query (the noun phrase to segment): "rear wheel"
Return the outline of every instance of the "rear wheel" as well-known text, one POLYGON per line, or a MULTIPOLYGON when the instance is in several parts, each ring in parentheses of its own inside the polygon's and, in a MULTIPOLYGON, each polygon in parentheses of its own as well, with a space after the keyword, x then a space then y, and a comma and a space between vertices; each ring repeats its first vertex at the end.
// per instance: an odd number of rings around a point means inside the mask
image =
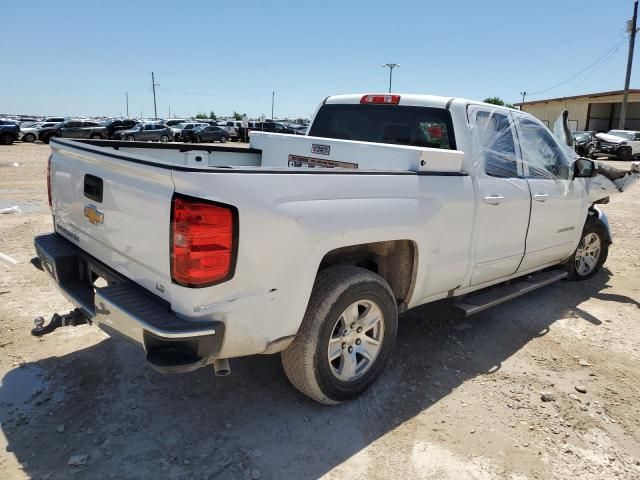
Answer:
POLYGON ((132 135, 127 135, 125 138, 126 141, 134 141, 135 139, 136 138, 132 135))
POLYGON ((282 354, 283 367, 288 378, 298 390, 318 402, 325 404, 335 404, 357 397, 371 386, 383 370, 392 352, 397 330, 397 308, 394 296, 387 282, 377 274, 354 266, 339 266, 320 271, 316 280, 302 324, 293 342, 282 354))
POLYGON ((169 141, 169 137, 166 135, 162 135, 160 138, 160 142, 165 143, 167 143, 169 141))
POLYGON ((13 136, 9 133, 4 133, 0 134, 0 144, 5 145, 9 145, 13 143, 13 136))
POLYGON ((624 147, 620 147, 616 152, 617 157, 622 160, 627 161, 631 160, 633 156, 631 147, 626 146, 624 147))
POLYGON ((221 144, 222 143, 226 143, 227 139, 227 137, 223 135, 220 139, 221 144))
POLYGON ((92 139, 101 139, 103 138, 101 134, 99 133, 94 133, 90 135, 91 140, 92 139))
POLYGON ((606 261, 608 255, 609 241, 608 233, 604 224, 596 216, 589 216, 583 230, 580 242, 574 254, 567 263, 567 267, 570 280, 585 280, 595 275, 606 261))
POLYGON ((35 142, 36 138, 35 134, 31 133, 27 133, 22 137, 22 141, 25 142, 31 143, 35 142))

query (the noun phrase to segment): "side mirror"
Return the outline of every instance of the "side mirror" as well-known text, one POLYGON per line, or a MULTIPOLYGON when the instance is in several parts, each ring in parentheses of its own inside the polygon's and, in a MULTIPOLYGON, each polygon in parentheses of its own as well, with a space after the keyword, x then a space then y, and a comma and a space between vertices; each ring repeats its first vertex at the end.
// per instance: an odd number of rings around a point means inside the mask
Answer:
POLYGON ((589 159, 583 158, 578 158, 574 163, 574 178, 588 178, 592 177, 596 175, 596 166, 594 161, 589 159))

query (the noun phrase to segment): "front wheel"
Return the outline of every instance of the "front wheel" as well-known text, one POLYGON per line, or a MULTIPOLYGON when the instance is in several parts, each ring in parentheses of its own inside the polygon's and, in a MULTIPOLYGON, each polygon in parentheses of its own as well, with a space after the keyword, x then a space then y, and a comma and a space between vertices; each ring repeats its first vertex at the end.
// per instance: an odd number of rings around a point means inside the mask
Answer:
POLYGON ((593 216, 589 216, 583 230, 581 239, 576 250, 571 258, 567 263, 567 267, 569 274, 568 278, 571 280, 585 280, 595 275, 606 261, 608 254, 609 242, 609 238, 607 230, 604 224, 597 218, 593 216))
POLYGON ((618 158, 622 160, 627 161, 631 160, 633 156, 631 147, 626 146, 628 147, 621 147, 617 150, 616 154, 618 158))
POLYGON ((22 141, 25 142, 31 143, 35 142, 36 138, 35 134, 31 133, 27 133, 22 137, 22 141))
POLYGON ((13 136, 9 133, 4 133, 0 135, 0 144, 5 145, 11 145, 13 142, 13 136))
POLYGON ((134 141, 135 139, 133 135, 127 135, 125 138, 126 141, 134 141))
POLYGON ((226 143, 227 139, 226 136, 222 136, 220 139, 221 144, 222 143, 226 143))
POLYGON ((90 135, 90 138, 95 140, 103 138, 101 134, 99 133, 94 133, 90 135))
POLYGON ((169 142, 169 137, 166 135, 162 135, 160 138, 160 142, 165 143, 169 142))
POLYGON ((385 280, 375 273, 353 266, 337 266, 319 272, 300 328, 293 342, 282 354, 283 367, 288 378, 295 388, 319 403, 331 405, 355 398, 369 388, 381 373, 391 354, 395 341, 397 329, 397 307, 393 293, 385 280))

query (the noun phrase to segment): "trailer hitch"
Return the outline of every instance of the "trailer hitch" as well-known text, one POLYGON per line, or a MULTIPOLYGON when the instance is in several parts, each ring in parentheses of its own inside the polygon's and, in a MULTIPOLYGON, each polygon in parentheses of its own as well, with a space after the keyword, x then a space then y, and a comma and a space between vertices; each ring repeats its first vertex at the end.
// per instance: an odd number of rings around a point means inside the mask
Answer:
POLYGON ((91 323, 89 318, 77 308, 66 314, 60 315, 57 313, 54 314, 46 326, 44 317, 40 316, 34 319, 35 328, 30 331, 33 336, 41 336, 52 332, 59 327, 68 326, 76 326, 84 324, 91 323))

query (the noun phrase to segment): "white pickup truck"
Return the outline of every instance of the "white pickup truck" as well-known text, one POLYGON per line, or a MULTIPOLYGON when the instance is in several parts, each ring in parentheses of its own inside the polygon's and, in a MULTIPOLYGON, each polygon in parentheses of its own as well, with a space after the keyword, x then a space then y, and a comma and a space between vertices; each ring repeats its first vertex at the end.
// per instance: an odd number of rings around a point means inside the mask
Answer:
POLYGON ((590 160, 576 158, 541 122, 526 113, 463 99, 420 95, 372 95, 329 96, 319 106, 307 136, 252 133, 251 148, 85 140, 52 139, 49 167, 49 192, 55 232, 34 238, 39 261, 82 314, 110 334, 119 334, 143 346, 148 363, 161 372, 182 372, 212 364, 218 373, 229 373, 228 358, 281 352, 284 369, 293 386, 320 403, 333 404, 358 396, 373 383, 389 359, 396 336, 398 312, 447 297, 468 315, 562 278, 581 280, 595 274, 606 259, 611 238, 605 215, 593 206, 586 187, 597 166, 590 160))

